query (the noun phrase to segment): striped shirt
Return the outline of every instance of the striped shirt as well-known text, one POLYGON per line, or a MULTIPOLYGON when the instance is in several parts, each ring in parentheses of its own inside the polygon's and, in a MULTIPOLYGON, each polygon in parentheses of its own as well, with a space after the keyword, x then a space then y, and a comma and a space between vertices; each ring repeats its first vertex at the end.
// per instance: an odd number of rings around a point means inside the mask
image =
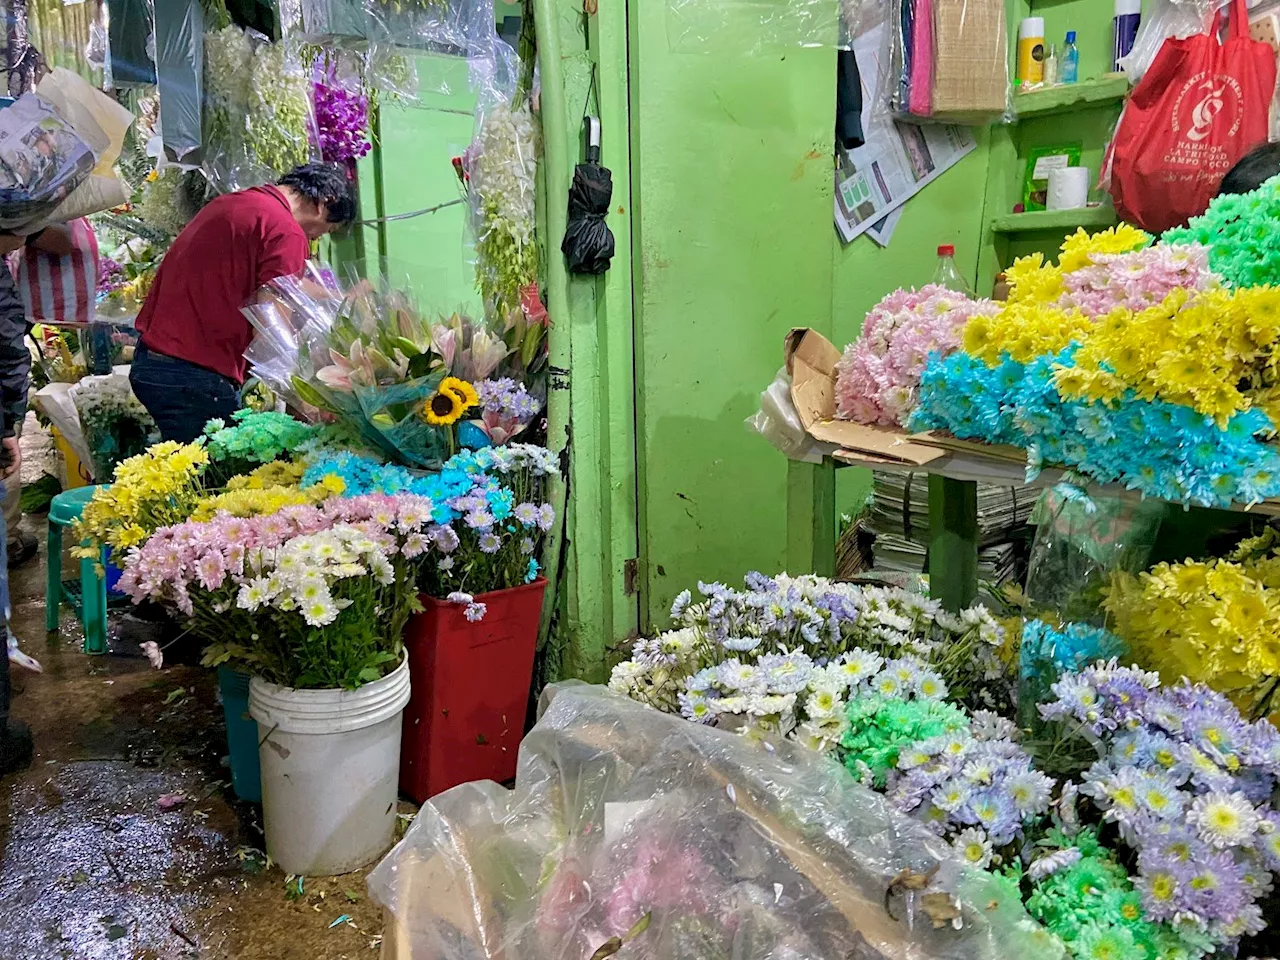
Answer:
POLYGON ((14 272, 27 317, 33 323, 89 324, 93 319, 98 273, 98 247, 95 234, 87 219, 81 218, 67 222, 75 249, 67 256, 58 256, 28 245, 16 254, 14 272))

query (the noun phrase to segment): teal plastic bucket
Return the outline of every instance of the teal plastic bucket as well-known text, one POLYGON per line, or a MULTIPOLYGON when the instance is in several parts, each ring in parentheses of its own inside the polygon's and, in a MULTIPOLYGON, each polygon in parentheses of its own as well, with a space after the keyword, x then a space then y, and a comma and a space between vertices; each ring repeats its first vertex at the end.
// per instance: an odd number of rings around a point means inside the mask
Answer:
POLYGON ((261 804, 262 795, 257 722, 249 717, 248 706, 250 675, 236 671, 224 665, 218 667, 218 678, 225 716, 233 789, 241 800, 261 804))

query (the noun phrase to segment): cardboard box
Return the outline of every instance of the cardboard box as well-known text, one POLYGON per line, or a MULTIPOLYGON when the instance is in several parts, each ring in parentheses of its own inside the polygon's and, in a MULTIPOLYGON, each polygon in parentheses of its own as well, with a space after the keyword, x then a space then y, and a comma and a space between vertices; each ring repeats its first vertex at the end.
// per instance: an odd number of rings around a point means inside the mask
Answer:
POLYGON ((819 333, 807 328, 795 328, 787 336, 784 347, 786 366, 792 380, 792 400, 806 432, 817 440, 838 445, 841 449, 832 456, 850 463, 922 466, 929 464, 938 465, 948 457, 947 452, 935 445, 917 442, 901 427, 876 426, 835 419, 835 394, 836 364, 840 358, 840 351, 819 333))

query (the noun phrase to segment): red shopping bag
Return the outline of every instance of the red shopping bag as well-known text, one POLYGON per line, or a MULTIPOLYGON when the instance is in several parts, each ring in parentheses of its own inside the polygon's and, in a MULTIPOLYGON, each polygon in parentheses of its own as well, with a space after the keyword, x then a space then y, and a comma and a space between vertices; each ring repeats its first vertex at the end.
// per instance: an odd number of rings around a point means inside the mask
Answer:
POLYGON ((1110 169, 1110 189, 1117 212, 1125 219, 1154 234, 1182 224, 1206 209, 1224 175, 1246 152, 1268 139, 1269 111, 1276 84, 1276 57, 1269 45, 1249 38, 1246 0, 1232 0, 1227 41, 1218 42, 1223 12, 1216 13, 1212 32, 1181 39, 1166 39, 1126 105, 1108 152, 1107 165, 1110 169))

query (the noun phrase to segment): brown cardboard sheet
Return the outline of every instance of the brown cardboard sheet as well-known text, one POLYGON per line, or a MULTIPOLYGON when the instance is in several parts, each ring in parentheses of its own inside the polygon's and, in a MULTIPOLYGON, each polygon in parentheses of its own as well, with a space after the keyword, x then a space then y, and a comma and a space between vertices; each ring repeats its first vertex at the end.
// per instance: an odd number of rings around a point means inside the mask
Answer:
POLYGON ((817 440, 838 445, 852 456, 834 455, 838 459, 866 462, 905 463, 921 466, 945 459, 947 452, 939 447, 911 441, 908 432, 899 427, 873 426, 835 419, 835 368, 841 352, 819 333, 807 328, 796 328, 789 333, 785 342, 786 367, 792 378, 792 399, 806 432, 817 440))

